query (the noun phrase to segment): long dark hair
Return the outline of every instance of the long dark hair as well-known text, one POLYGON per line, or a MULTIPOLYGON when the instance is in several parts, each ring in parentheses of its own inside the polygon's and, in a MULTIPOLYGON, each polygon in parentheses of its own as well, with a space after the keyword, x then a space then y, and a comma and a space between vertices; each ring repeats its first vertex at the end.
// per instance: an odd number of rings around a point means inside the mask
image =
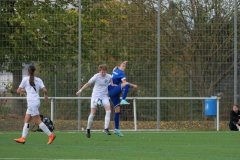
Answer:
POLYGON ((37 69, 33 66, 29 66, 28 68, 28 72, 30 77, 29 82, 31 86, 35 86, 34 79, 34 71, 37 69))

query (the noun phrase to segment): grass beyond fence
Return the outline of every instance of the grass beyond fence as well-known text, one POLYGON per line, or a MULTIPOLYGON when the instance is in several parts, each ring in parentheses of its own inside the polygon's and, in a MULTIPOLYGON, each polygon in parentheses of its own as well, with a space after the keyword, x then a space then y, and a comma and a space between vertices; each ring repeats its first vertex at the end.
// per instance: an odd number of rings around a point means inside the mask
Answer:
POLYGON ((152 159, 183 160, 194 159, 201 160, 212 159, 235 160, 239 159, 239 144, 238 142, 239 132, 223 131, 201 131, 195 132, 191 131, 185 132, 178 132, 174 131, 170 132, 166 132, 162 131, 158 132, 123 132, 124 137, 119 137, 113 134, 109 136, 99 131, 97 132, 91 132, 91 138, 87 138, 84 132, 55 132, 57 137, 51 145, 47 145, 48 138, 43 132, 29 132, 26 143, 24 144, 20 144, 13 141, 13 139, 21 136, 21 132, 0 132, 0 159, 20 159, 28 160, 33 159, 38 160, 53 159, 51 160, 80 159, 105 159, 124 160, 122 159, 131 160, 147 160, 152 159))

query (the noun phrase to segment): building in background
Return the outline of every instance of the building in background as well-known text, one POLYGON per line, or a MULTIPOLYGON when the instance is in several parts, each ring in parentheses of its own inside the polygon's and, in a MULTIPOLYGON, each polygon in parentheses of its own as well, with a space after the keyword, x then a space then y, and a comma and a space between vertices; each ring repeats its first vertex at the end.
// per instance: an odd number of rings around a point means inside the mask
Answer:
MULTIPOLYGON (((11 84, 13 80, 13 76, 12 73, 4 71, 2 72, 0 72, 0 92, 1 94, 5 92, 7 92, 7 91, 6 87, 10 85, 11 84)), ((22 73, 23 77, 24 77, 28 75, 28 66, 30 65, 24 64, 23 65, 22 73)))

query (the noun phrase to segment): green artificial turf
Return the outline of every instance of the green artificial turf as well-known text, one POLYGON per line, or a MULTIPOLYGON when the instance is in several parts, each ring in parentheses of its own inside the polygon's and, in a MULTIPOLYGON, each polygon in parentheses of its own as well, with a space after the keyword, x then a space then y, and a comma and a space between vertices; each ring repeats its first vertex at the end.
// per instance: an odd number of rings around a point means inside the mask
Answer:
POLYGON ((48 138, 46 134, 42 132, 29 132, 26 143, 24 144, 20 144, 13 141, 13 139, 21 137, 21 132, 0 132, 0 160, 5 159, 22 159, 27 160, 34 159, 38 160, 51 159, 57 160, 74 159, 99 159, 128 160, 155 159, 178 160, 199 159, 203 160, 213 159, 234 160, 240 159, 239 149, 240 145, 239 140, 240 132, 222 131, 212 131, 196 132, 190 131, 186 132, 172 131, 160 131, 148 132, 144 131, 140 132, 124 132, 123 130, 124 137, 119 137, 115 134, 107 135, 99 131, 95 132, 91 132, 91 138, 87 138, 84 132, 54 132, 57 136, 55 140, 51 145, 47 145, 48 138))

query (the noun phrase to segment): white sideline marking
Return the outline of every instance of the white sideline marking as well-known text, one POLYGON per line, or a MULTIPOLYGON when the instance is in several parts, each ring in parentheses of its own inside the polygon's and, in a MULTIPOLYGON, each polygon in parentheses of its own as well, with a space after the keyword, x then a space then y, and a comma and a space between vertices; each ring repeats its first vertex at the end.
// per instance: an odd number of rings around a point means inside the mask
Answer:
MULTIPOLYGON (((220 132, 212 131, 185 131, 169 130, 163 130, 155 131, 157 130, 151 131, 142 130, 137 131, 121 130, 121 132, 126 133, 131 133, 129 134, 133 133, 131 134, 139 133, 160 134, 166 134, 164 133, 170 134, 168 133, 175 134, 191 134, 193 133, 202 134, 217 133, 215 134, 224 133, 234 133, 236 132, 228 131, 218 131, 220 132)), ((62 134, 70 134, 83 133, 82 131, 78 132, 80 131, 74 131, 68 132, 62 131, 64 132, 55 132, 57 135, 57 133, 62 134)), ((21 132, 17 133, 11 133, 11 131, 9 132, 5 131, 7 132, 0 132, 0 134, 7 134, 5 133, 9 134, 14 135, 16 134, 17 135, 21 134, 21 132)), ((102 130, 90 130, 96 133, 102 134, 102 130)), ((33 132, 31 133, 38 134, 42 134, 42 132, 33 132)), ((111 132, 113 132, 113 130, 108 130, 111 132)))
POLYGON ((50 158, 52 159, 46 158, 0 158, 0 159, 7 160, 20 160, 24 159, 29 160, 101 160, 99 159, 54 159, 50 158))

